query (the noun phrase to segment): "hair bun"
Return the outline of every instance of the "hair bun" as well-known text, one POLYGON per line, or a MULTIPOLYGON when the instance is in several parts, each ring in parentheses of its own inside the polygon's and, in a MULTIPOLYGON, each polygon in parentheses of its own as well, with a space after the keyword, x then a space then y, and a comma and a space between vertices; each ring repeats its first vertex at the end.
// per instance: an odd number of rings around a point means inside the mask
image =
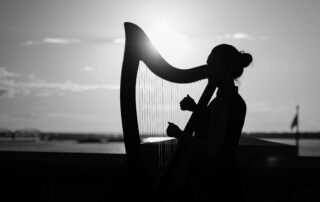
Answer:
POLYGON ((242 50, 239 55, 239 62, 238 60, 240 67, 245 68, 249 66, 253 59, 251 54, 243 52, 242 50))

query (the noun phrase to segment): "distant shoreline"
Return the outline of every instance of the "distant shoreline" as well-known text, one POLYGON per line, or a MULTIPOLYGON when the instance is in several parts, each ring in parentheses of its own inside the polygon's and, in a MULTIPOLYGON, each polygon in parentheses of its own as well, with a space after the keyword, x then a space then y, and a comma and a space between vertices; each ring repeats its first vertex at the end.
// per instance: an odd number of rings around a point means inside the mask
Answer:
MULTIPOLYGON (((34 139, 34 141, 76 141, 79 143, 96 143, 117 142, 123 142, 123 137, 121 133, 77 133, 67 132, 69 133, 64 132, 58 133, 60 132, 44 132, 36 131, 10 132, 6 131, 4 132, 0 132, 0 139, 9 139, 16 140, 28 138, 29 139, 34 139)), ((246 132, 242 133, 242 137, 243 136, 255 138, 265 138, 288 139, 292 139, 296 138, 296 133, 291 133, 285 132, 287 133, 277 132, 246 132)), ((299 138, 304 139, 320 139, 320 132, 299 132, 299 138)))
MULTIPOLYGON (((265 132, 267 133, 262 132, 258 132, 252 133, 248 132, 246 133, 242 133, 242 136, 244 136, 256 138, 277 138, 281 139, 286 138, 296 138, 296 133, 292 133, 270 132, 265 132)), ((300 132, 299 134, 299 138, 304 139, 320 139, 320 132, 300 132)))

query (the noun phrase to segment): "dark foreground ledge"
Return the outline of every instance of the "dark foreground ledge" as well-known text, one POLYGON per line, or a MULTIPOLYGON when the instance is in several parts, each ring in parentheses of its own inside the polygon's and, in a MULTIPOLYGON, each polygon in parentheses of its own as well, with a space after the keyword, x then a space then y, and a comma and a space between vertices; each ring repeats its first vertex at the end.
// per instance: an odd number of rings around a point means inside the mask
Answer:
MULTIPOLYGON (((37 201, 88 201, 92 202, 99 201, 131 201, 130 192, 130 186, 127 182, 127 172, 124 152, 110 152, 91 153, 71 152, 37 152, 8 151, 1 148, 0 157, 0 165, 1 191, 0 200, 7 198, 11 201, 20 201, 24 200, 37 201)), ((320 185, 320 159, 313 157, 297 157, 295 147, 245 137, 241 139, 238 151, 238 160, 243 180, 243 186, 247 201, 309 201, 317 196, 320 185)))

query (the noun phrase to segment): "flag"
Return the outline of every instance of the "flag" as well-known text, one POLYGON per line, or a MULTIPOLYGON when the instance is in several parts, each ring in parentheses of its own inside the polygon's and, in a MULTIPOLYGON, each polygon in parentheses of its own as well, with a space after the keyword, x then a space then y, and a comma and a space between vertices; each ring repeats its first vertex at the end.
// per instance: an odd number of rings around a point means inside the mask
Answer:
POLYGON ((291 124, 291 130, 295 127, 299 126, 298 125, 298 114, 297 112, 291 124))

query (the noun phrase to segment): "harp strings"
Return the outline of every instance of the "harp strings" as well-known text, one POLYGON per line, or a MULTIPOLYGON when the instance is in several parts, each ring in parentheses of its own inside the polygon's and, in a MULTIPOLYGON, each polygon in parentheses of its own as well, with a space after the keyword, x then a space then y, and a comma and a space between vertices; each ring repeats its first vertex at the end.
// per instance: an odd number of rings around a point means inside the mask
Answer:
POLYGON ((169 160, 174 150, 174 141, 160 141, 168 138, 166 135, 166 129, 168 125, 168 121, 174 123, 183 129, 187 122, 192 112, 181 111, 179 103, 188 93, 197 102, 206 84, 205 80, 189 84, 182 84, 172 83, 162 79, 153 74, 142 62, 138 69, 136 89, 137 117, 141 142, 158 141, 158 154, 153 154, 158 160, 158 166, 161 167, 169 160))

